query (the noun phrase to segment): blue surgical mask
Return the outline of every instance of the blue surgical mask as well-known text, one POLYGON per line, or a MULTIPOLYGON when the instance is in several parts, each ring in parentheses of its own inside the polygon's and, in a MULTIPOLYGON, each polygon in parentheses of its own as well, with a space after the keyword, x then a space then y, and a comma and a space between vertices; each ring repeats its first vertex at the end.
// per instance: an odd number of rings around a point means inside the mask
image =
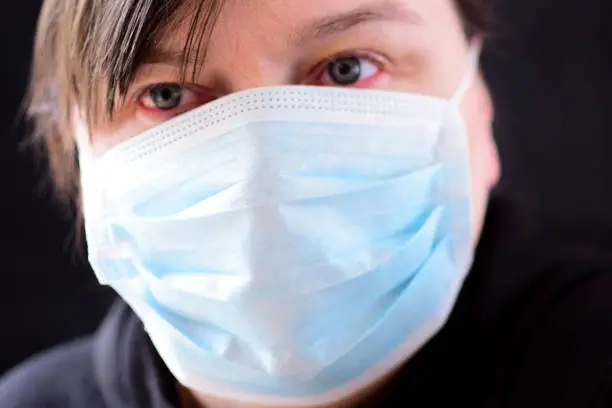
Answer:
POLYGON ((113 287, 141 318, 152 340, 169 369, 183 385, 209 395, 270 405, 316 404, 337 401, 377 381, 406 361, 444 325, 472 261, 471 206, 466 128, 457 107, 476 72, 477 49, 473 50, 467 75, 452 100, 398 92, 294 86, 255 89, 227 96, 176 118, 119 145, 95 159, 84 142, 80 147, 85 222, 91 264, 100 282, 113 287))

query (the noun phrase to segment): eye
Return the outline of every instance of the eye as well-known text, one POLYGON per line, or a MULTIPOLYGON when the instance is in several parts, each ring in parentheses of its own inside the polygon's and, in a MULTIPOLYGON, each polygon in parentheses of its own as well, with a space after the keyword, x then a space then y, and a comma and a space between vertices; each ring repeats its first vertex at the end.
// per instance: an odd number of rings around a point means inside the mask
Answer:
POLYGON ((179 106, 183 98, 183 90, 178 84, 163 84, 152 87, 149 91, 149 97, 153 106, 154 107, 163 110, 173 109, 179 106))
POLYGON ((340 86, 345 87, 349 86, 358 87, 365 87, 370 86, 382 71, 378 64, 368 57, 348 55, 336 57, 326 62, 317 81, 318 85, 331 86, 340 86))
POLYGON ((168 114, 179 114, 195 107, 195 106, 204 102, 204 98, 195 91, 189 87, 174 83, 163 83, 151 86, 146 89, 140 97, 140 103, 148 110, 154 112, 168 114))

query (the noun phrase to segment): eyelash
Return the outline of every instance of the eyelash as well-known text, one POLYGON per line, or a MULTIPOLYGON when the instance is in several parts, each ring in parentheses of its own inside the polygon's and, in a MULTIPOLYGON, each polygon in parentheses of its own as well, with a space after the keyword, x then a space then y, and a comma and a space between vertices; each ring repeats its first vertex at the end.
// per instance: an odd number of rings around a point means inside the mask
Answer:
MULTIPOLYGON (((372 52, 362 51, 351 51, 338 54, 325 60, 314 68, 313 72, 315 77, 319 77, 328 74, 327 70, 330 63, 343 58, 355 58, 366 61, 374 66, 379 72, 361 81, 366 81, 360 85, 352 85, 347 87, 367 88, 367 87, 372 85, 379 76, 386 69, 384 69, 387 64, 384 58, 372 52)), ((313 74, 310 74, 306 81, 312 80, 313 74)), ((331 85, 317 84, 321 86, 340 86, 338 85, 331 85)))
POLYGON ((214 97, 211 92, 194 85, 180 85, 176 83, 167 82, 151 84, 138 94, 137 100, 140 109, 144 110, 147 114, 168 116, 170 117, 179 115, 188 111, 196 107, 212 101, 214 97), (183 106, 167 110, 155 107, 153 102, 146 103, 145 100, 147 99, 151 100, 151 91, 156 88, 166 86, 171 86, 174 85, 179 85, 183 94, 182 99, 179 103, 183 106), (185 104, 183 101, 186 93, 188 93, 193 97, 189 98, 192 102, 185 104))
MULTIPOLYGON (((185 85, 181 86, 182 93, 189 92, 192 97, 190 99, 195 101, 183 106, 166 110, 155 107, 153 102, 145 103, 146 98, 151 99, 151 91, 157 87, 175 85, 177 83, 164 82, 153 84, 147 87, 137 95, 137 101, 141 108, 146 114, 165 119, 179 115, 197 107, 212 101, 215 97, 210 90, 206 90, 195 85, 185 85)), ((315 86, 341 86, 343 85, 324 84, 321 78, 326 75, 329 76, 328 69, 330 63, 345 58, 355 58, 365 61, 373 66, 378 72, 361 81, 361 84, 350 85, 346 87, 366 88, 371 87, 385 70, 386 60, 382 57, 374 53, 365 51, 348 51, 326 59, 311 70, 305 81, 300 83, 304 85, 314 82, 315 86)), ((182 99, 179 104, 183 105, 182 99)))

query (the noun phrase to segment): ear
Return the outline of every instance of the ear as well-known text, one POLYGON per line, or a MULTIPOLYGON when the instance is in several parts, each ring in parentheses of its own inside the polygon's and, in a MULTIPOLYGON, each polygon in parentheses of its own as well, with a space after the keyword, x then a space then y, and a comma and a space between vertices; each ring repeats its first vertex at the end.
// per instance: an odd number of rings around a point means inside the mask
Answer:
POLYGON ((477 130, 479 135, 478 138, 482 144, 481 151, 486 180, 489 187, 492 188, 498 183, 501 175, 501 165, 497 147, 493 132, 493 124, 495 112, 491 94, 482 76, 478 76, 477 83, 475 106, 476 112, 481 128, 477 130))
POLYGON ((500 175, 500 164, 493 135, 492 124, 494 112, 491 96, 480 74, 475 80, 461 106, 461 110, 466 122, 469 150, 470 171, 473 219, 474 243, 478 240, 483 224, 490 192, 499 179, 500 175))

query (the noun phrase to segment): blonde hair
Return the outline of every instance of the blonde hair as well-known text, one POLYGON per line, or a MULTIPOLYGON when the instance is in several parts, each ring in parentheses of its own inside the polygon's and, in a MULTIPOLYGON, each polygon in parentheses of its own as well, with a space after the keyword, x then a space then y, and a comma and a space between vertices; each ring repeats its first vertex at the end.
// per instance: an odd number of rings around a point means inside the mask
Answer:
MULTIPOLYGON (((39 147, 48 160, 52 185, 61 201, 75 203, 79 195, 78 167, 72 131, 73 106, 85 112, 89 127, 95 126, 102 112, 109 118, 121 102, 134 75, 147 52, 160 36, 183 16, 191 18, 189 34, 185 41, 184 68, 189 60, 203 61, 206 53, 206 45, 225 0, 45 0, 40 14, 35 41, 34 58, 28 95, 26 101, 26 115, 33 125, 33 145, 39 147)), ((454 0, 463 19, 466 32, 469 36, 484 32, 489 18, 489 0, 454 0)))

